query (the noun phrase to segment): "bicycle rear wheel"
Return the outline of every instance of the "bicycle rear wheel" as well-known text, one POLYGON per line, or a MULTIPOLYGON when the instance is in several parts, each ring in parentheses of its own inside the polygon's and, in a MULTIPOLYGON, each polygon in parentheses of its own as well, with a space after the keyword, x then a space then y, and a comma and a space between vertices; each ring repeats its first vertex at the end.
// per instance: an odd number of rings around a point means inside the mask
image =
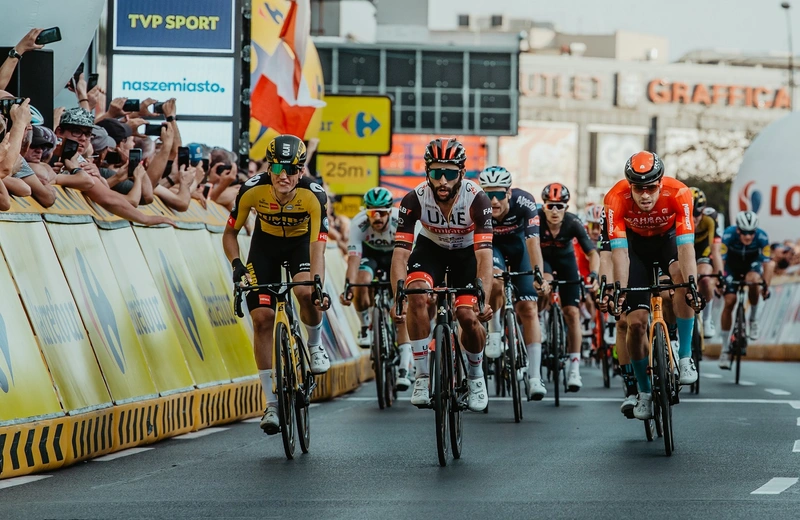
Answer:
POLYGON ((382 352, 383 330, 381 327, 382 316, 376 309, 373 313, 373 336, 371 349, 371 353, 379 409, 383 410, 386 406, 385 397, 385 374, 383 357, 382 352))
POLYGON ((560 322, 558 317, 557 306, 553 305, 550 310, 550 324, 548 338, 550 344, 549 353, 551 365, 551 376, 554 388, 554 399, 556 407, 560 406, 560 380, 562 359, 561 358, 561 339, 559 326, 560 322))
POLYGON ((450 335, 449 328, 443 325, 437 325, 434 336, 436 349, 432 358, 431 376, 432 380, 432 399, 435 415, 437 451, 440 466, 446 466, 448 451, 448 423, 449 391, 444 351, 450 348, 448 339, 450 335))
POLYGON ((598 309, 596 311, 595 328, 594 335, 598 351, 601 357, 601 367, 603 374, 603 382, 604 388, 610 388, 611 384, 611 372, 612 368, 611 357, 611 348, 605 343, 604 334, 606 323, 604 314, 598 309))
POLYGON ((506 354, 508 367, 504 374, 507 377, 511 387, 511 392, 514 414, 514 419, 517 424, 522 420, 522 400, 520 390, 520 385, 517 376, 518 363, 517 358, 519 343, 516 331, 516 314, 510 309, 505 312, 505 332, 507 344, 506 354))
POLYGON ((301 337, 295 336, 298 360, 299 361, 296 373, 297 380, 302 382, 300 389, 296 394, 295 405, 295 410, 297 429, 298 434, 297 438, 301 448, 302 453, 308 454, 310 445, 310 419, 309 415, 310 403, 310 393, 313 386, 314 379, 309 367, 310 363, 301 337))
POLYGON ((735 368, 735 384, 739 384, 740 379, 741 361, 741 356, 743 348, 745 348, 747 340, 747 334, 745 322, 745 313, 743 305, 739 305, 737 308, 736 321, 736 330, 738 333, 736 334, 733 347, 735 368))
POLYGON ((700 384, 700 363, 702 359, 703 338, 702 319, 696 319, 692 340, 692 355, 698 375, 697 381, 690 386, 690 393, 699 394, 700 384))
POLYGON ((659 408, 666 456, 671 456, 673 450, 671 405, 672 377, 667 349, 670 348, 665 331, 661 323, 655 323, 653 330, 652 350, 653 366, 653 396, 654 406, 659 408))
POLYGON ((453 457, 457 459, 461 458, 463 439, 463 410, 461 404, 462 396, 465 396, 464 392, 468 392, 468 385, 466 377, 464 358, 461 354, 461 350, 460 346, 454 349, 451 348, 459 341, 451 335, 451 347, 447 352, 450 352, 447 367, 453 367, 449 377, 453 380, 451 395, 449 413, 449 424, 451 447, 453 457))
POLYGON ((275 336, 278 340, 273 347, 279 349, 275 354, 275 364, 274 371, 276 379, 279 421, 284 448, 287 459, 293 459, 295 448, 294 410, 295 402, 295 392, 294 369, 292 365, 288 332, 284 323, 277 323, 275 336))

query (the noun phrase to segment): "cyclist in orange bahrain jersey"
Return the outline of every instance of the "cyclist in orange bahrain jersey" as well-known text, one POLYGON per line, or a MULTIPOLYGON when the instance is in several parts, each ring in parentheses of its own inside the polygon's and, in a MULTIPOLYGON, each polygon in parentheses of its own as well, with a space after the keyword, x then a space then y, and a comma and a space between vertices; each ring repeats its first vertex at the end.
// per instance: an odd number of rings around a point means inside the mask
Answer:
MULTIPOLYGON (((673 178, 664 178, 664 164, 654 152, 642 151, 631 156, 625 167, 625 179, 618 182, 606 195, 605 203, 612 254, 614 277, 622 287, 643 287, 654 283, 652 267, 656 262, 677 283, 684 283, 690 276, 697 277, 694 243, 693 200, 692 192, 681 182, 673 178)), ((647 374, 649 344, 648 340, 649 294, 644 291, 620 295, 618 303, 619 309, 627 314, 628 328, 627 343, 639 389, 638 399, 633 411, 636 418, 643 420, 653 417, 653 406, 650 379, 647 374)), ((678 289, 672 301, 678 327, 680 384, 694 384, 698 376, 691 354, 691 340, 696 312, 702 310, 704 302, 700 296, 693 302, 687 289, 678 289)))

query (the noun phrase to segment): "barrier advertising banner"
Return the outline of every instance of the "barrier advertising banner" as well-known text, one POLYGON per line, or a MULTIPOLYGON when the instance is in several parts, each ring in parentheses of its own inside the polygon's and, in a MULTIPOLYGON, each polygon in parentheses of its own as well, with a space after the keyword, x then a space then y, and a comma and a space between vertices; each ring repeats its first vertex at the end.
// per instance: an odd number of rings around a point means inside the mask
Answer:
POLYGON ((231 380, 218 348, 213 329, 206 313, 202 298, 193 281, 194 269, 190 270, 179 248, 175 233, 171 228, 153 228, 135 227, 134 231, 156 284, 167 309, 167 313, 176 331, 182 349, 196 384, 202 386, 231 380))
POLYGON ((33 334, 28 324, 27 316, 17 295, 15 286, 7 266, 0 255, 0 302, 0 423, 28 418, 60 415, 64 414, 33 334))
POLYGON ((43 222, 0 222, 0 244, 13 277, 16 282, 26 309, 65 409, 69 412, 86 411, 110 405, 111 399, 76 306, 45 228, 43 222))
POLYGON ((139 399, 156 397, 157 392, 143 354, 125 301, 121 294, 114 275, 114 270, 107 257, 96 227, 92 224, 48 224, 47 229, 82 318, 112 397, 117 404, 139 399))

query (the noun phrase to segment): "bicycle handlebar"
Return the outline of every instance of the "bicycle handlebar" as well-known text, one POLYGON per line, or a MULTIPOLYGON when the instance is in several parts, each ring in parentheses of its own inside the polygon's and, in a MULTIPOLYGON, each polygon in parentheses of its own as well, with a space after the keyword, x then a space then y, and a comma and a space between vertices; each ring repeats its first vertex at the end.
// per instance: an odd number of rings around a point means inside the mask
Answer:
POLYGON ((483 312, 485 303, 484 300, 485 294, 481 278, 475 278, 475 287, 457 288, 444 287, 432 288, 405 289, 403 280, 398 280, 397 284, 396 301, 396 315, 403 315, 403 303, 407 295, 422 294, 453 294, 458 293, 475 295, 478 299, 479 314, 483 312))
POLYGON ((244 294, 253 290, 259 290, 263 289, 274 294, 279 295, 282 289, 288 290, 294 287, 301 286, 314 286, 315 299, 322 304, 325 295, 322 290, 322 284, 320 276, 316 274, 313 280, 298 282, 281 282, 266 284, 248 285, 238 284, 234 284, 234 309, 236 314, 239 318, 243 318, 244 314, 242 310, 242 300, 244 294))

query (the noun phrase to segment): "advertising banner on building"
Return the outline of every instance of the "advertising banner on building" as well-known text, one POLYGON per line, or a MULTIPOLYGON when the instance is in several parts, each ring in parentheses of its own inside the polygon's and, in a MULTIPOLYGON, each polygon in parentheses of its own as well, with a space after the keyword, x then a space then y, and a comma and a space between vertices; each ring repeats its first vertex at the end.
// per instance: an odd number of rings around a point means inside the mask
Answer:
POLYGON ((114 50, 159 50, 195 52, 234 52, 234 10, 235 2, 231 0, 114 0, 114 50))

